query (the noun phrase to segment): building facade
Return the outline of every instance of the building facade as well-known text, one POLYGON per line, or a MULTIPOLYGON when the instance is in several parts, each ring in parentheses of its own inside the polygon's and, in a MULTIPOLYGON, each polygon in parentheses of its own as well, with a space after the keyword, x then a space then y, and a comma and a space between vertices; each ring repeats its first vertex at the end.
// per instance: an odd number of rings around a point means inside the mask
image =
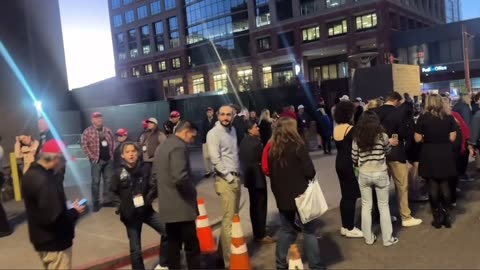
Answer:
POLYGON ((464 21, 436 26, 402 33, 395 33, 392 37, 392 42, 395 51, 400 63, 416 65, 420 65, 422 87, 422 91, 426 92, 430 91, 449 92, 453 95, 466 91, 465 80, 465 68, 464 59, 468 60, 470 73, 472 90, 476 92, 480 91, 480 19, 473 19, 464 21), (468 49, 468 57, 465 57, 464 44, 468 49), (464 38, 462 35, 463 30, 468 33, 464 38))
POLYGON ((445 5, 446 19, 447 23, 455 22, 463 20, 462 19, 461 4, 461 0, 445 0, 445 5))
POLYGON ((348 79, 351 69, 357 64, 349 60, 349 56, 365 52, 376 52, 379 56, 368 64, 381 64, 385 62, 384 56, 392 51, 390 36, 392 32, 411 30, 444 23, 446 19, 445 0, 181 0, 109 0, 112 33, 117 77, 129 80, 155 79, 162 88, 166 97, 216 91, 220 93, 232 91, 247 91, 286 85, 298 80, 318 81, 324 89, 345 88, 340 90, 348 91, 348 79))

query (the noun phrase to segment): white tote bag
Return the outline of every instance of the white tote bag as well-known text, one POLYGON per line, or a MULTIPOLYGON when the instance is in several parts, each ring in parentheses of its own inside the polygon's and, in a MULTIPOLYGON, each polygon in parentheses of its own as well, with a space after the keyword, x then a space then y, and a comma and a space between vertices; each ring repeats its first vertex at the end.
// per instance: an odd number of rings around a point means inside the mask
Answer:
POLYGON ((305 224, 313 220, 318 218, 322 215, 328 210, 328 206, 322 190, 319 183, 316 178, 309 182, 308 186, 305 192, 301 195, 296 198, 295 197, 295 201, 302 223, 305 224))

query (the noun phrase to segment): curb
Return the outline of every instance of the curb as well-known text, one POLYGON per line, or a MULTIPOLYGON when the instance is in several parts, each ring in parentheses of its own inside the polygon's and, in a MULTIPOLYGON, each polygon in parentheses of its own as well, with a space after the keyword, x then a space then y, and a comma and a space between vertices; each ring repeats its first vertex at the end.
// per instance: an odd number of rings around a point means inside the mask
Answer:
MULTIPOLYGON (((111 270, 120 268, 131 264, 130 259, 130 252, 122 253, 122 254, 109 257, 89 263, 81 265, 74 268, 81 270, 111 270)), ((158 255, 160 251, 160 244, 152 244, 144 247, 142 252, 144 260, 158 255)), ((218 229, 221 225, 222 217, 220 216, 213 220, 211 224, 212 230, 218 229)), ((246 200, 245 198, 244 200, 240 202, 239 211, 245 206, 246 200)))

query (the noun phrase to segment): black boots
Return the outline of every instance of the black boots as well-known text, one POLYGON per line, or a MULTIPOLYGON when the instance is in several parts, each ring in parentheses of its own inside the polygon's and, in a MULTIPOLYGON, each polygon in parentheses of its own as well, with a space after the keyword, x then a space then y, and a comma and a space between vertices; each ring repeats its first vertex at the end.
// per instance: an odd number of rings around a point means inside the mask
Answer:
POLYGON ((446 227, 447 228, 451 228, 452 224, 452 220, 448 210, 446 209, 432 209, 433 219, 432 223, 431 223, 433 227, 439 229, 443 226, 442 225, 446 227))
POLYGON ((447 228, 451 228, 452 224, 452 219, 450 215, 448 210, 446 209, 442 209, 443 215, 444 216, 443 225, 447 228))

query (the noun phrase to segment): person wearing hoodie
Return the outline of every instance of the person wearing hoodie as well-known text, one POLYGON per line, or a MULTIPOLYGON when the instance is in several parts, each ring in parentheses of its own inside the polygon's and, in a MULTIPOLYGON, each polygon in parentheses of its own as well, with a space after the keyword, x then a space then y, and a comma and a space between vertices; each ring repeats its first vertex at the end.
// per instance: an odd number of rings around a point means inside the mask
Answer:
POLYGON ((165 134, 161 132, 158 126, 158 122, 156 118, 150 117, 147 121, 147 129, 141 137, 140 140, 140 146, 142 150, 143 156, 143 160, 146 166, 150 166, 151 169, 155 157, 155 153, 159 145, 161 145, 167 138, 165 134))

